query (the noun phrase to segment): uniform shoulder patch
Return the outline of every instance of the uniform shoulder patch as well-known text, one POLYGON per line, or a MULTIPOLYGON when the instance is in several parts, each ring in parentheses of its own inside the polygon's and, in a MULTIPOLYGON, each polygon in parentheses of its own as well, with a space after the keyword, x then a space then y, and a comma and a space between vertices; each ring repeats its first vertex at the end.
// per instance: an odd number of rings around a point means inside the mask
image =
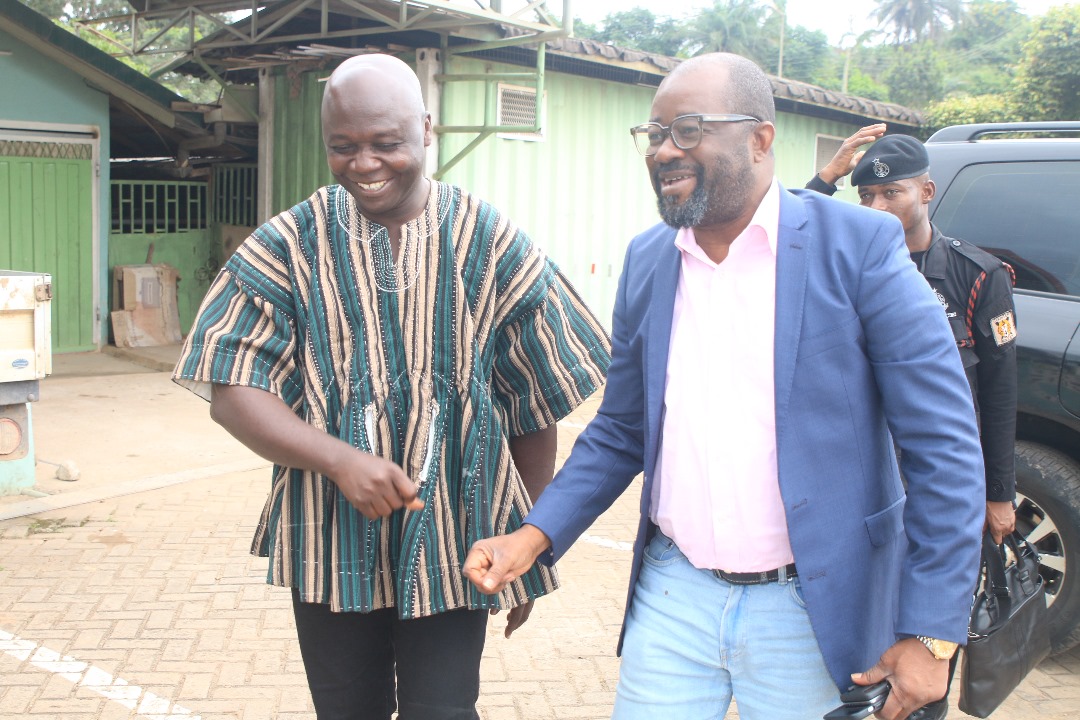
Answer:
POLYGON ((1013 310, 1009 310, 989 320, 995 343, 999 347, 1003 346, 1015 340, 1017 335, 1013 310))

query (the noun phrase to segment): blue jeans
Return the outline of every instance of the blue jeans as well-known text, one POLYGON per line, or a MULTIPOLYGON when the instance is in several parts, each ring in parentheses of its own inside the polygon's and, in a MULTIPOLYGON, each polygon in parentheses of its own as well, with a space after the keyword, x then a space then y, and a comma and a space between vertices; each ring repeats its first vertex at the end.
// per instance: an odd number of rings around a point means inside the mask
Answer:
POLYGON ((812 629, 797 577, 763 585, 733 585, 715 577, 711 571, 694 568, 673 541, 658 531, 645 550, 644 560, 627 620, 613 720, 654 720, 677 717, 698 720, 723 718, 734 695, 741 720, 806 720, 820 717, 840 704, 839 691, 827 670, 812 629))

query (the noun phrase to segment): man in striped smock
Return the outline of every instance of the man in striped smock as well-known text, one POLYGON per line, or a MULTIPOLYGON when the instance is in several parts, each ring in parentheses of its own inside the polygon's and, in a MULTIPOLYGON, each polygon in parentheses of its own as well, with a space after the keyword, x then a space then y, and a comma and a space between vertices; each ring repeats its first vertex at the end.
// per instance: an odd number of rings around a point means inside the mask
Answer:
POLYGON ((555 265, 499 211, 461 189, 426 178, 422 161, 433 130, 415 73, 390 56, 370 55, 347 59, 327 81, 322 108, 323 135, 329 166, 337 182, 259 227, 226 264, 204 301, 175 372, 175 380, 211 399, 211 416, 244 444, 275 463, 271 488, 253 543, 253 552, 269 558, 268 583, 291 588, 298 637, 319 720, 389 718, 396 707, 401 720, 476 719, 480 664, 488 611, 508 609, 507 636, 528 618, 532 600, 556 588, 555 573, 537 564, 497 596, 487 597, 467 583, 461 571, 467 549, 477 540, 514 531, 553 475, 556 423, 602 384, 610 356, 605 332, 555 265))

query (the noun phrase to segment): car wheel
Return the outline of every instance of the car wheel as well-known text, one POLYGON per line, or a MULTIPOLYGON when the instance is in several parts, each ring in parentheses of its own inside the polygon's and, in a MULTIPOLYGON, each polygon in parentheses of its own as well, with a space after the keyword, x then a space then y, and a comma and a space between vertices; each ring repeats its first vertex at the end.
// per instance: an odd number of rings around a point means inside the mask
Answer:
POLYGON ((1017 495, 1016 528, 1040 553, 1040 573, 1044 580, 1049 609, 1048 618, 1053 655, 1065 652, 1080 642, 1080 465, 1067 455, 1042 445, 1019 440, 1016 444, 1016 469, 1017 495))

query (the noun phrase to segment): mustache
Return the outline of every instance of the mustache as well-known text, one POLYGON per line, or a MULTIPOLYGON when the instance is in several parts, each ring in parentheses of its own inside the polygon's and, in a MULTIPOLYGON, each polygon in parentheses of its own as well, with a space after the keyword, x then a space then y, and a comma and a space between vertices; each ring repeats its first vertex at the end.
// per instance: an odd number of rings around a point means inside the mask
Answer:
POLYGON ((690 172, 696 174, 700 173, 700 167, 695 165, 689 165, 676 161, 654 164, 653 175, 655 176, 661 173, 680 171, 690 172))

